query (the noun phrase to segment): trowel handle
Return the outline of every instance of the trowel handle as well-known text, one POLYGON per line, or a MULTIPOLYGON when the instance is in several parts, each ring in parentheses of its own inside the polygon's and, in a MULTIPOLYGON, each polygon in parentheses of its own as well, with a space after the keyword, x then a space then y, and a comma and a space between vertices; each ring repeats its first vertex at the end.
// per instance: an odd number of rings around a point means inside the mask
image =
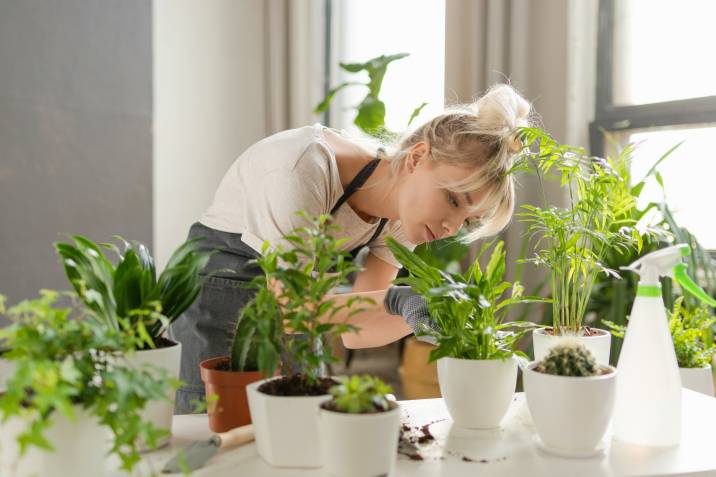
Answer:
POLYGON ((217 433, 212 437, 218 442, 218 447, 223 449, 226 448, 239 446, 254 440, 253 426, 250 424, 238 427, 223 433, 217 433))

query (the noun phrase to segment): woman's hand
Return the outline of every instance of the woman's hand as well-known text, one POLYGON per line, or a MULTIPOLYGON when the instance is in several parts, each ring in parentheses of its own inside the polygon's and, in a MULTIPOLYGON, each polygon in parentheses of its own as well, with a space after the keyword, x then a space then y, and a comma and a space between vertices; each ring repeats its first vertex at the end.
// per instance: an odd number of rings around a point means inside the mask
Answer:
POLYGON ((426 328, 436 331, 440 331, 439 327, 430 317, 427 304, 427 300, 413 291, 410 286, 391 286, 386 292, 383 304, 387 312, 394 315, 401 315, 405 321, 410 327, 418 340, 430 343, 435 345, 435 338, 431 336, 425 335, 419 336, 418 334, 425 331, 426 328))

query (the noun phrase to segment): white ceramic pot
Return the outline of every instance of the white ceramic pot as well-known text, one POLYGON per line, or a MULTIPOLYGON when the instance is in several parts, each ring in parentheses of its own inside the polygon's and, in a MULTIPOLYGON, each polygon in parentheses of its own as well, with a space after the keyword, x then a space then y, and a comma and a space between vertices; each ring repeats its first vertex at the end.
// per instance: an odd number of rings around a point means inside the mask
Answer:
POLYGON ((71 422, 63 415, 56 412, 53 416, 53 425, 43 433, 55 450, 49 451, 33 446, 29 447, 24 455, 20 456, 16 438, 29 426, 29 420, 18 417, 13 417, 0 426, 0 475, 10 477, 68 477, 100 477, 106 475, 107 463, 107 454, 111 447, 107 429, 99 424, 96 418, 90 415, 78 406, 74 407, 76 422, 71 422))
POLYGON ((560 336, 554 336, 548 333, 542 328, 537 328, 533 333, 533 346, 535 361, 541 361, 548 353, 549 349, 564 339, 575 340, 586 346, 594 356, 598 363, 605 365, 609 364, 611 340, 611 333, 605 330, 592 328, 600 332, 600 334, 592 336, 576 336, 572 335, 560 336))
POLYGON ((708 364, 706 367, 698 368, 679 368, 682 383, 682 387, 714 397, 714 385, 712 371, 712 367, 708 364))
POLYGON ((397 453, 400 424, 400 409, 396 403, 391 411, 366 414, 349 414, 319 408, 319 427, 324 469, 330 475, 340 477, 373 477, 381 475, 393 475, 397 453))
MULTIPOLYGON (((179 378, 181 351, 182 348, 181 343, 175 343, 171 346, 160 348, 139 351, 130 356, 127 356, 128 365, 141 367, 148 364, 167 371, 168 375, 175 379, 179 378)), ((148 402, 141 414, 142 420, 150 422, 158 429, 165 429, 171 433, 174 404, 174 398, 175 392, 172 390, 168 393, 167 400, 160 400, 148 402)), ((171 434, 158 442, 158 447, 165 446, 170 440, 171 434)))
POLYGON ((515 357, 505 360, 475 360, 448 358, 440 358, 437 364, 440 389, 448 410, 455 424, 460 427, 475 429, 498 428, 509 407, 515 391, 517 375, 517 361, 515 357))
POLYGON ((258 453, 268 464, 277 467, 322 467, 322 456, 318 426, 318 406, 332 397, 328 394, 317 396, 274 396, 263 393, 257 390, 267 379, 249 384, 246 388, 250 411, 258 453))
POLYGON ((557 376, 534 371, 537 362, 532 362, 524 369, 523 380, 527 403, 543 448, 548 452, 563 456, 574 457, 589 457, 601 453, 603 449, 602 439, 606 431, 613 412, 616 373, 616 368, 608 366, 611 372, 603 375, 584 377, 557 376))

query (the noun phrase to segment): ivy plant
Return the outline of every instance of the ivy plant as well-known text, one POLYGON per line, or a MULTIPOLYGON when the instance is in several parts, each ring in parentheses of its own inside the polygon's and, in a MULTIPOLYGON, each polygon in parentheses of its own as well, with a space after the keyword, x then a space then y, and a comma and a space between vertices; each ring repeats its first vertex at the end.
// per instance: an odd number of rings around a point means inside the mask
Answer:
POLYGON ((53 451, 45 433, 59 413, 74 421, 76 407, 81 407, 110 430, 113 438, 110 452, 119 456, 122 470, 131 471, 140 460, 139 446, 155 447, 160 438, 167 435, 167 431, 155 428, 152 423, 143 421, 141 413, 148 401, 166 399, 169 389, 179 384, 159 368, 129 366, 125 357, 134 342, 127 333, 104 326, 97 326, 97 322, 87 319, 75 302, 67 306, 60 306, 59 299, 73 296, 43 289, 39 298, 23 301, 8 309, 4 308, 0 299, 0 312, 10 320, 11 325, 0 330, 0 338, 10 349, 2 357, 16 364, 14 375, 8 379, 5 392, 0 397, 0 413, 3 422, 14 417, 26 419, 29 424, 24 432, 17 437, 20 451, 23 455, 30 446, 53 451))

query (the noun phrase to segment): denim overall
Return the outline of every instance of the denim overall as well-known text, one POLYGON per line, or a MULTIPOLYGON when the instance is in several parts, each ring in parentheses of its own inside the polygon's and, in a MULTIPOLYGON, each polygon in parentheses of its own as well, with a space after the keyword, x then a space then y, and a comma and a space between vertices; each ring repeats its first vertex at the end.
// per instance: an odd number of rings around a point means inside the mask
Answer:
MULTIPOLYGON (((189 239, 202 237, 200 244, 203 248, 216 251, 201 274, 205 279, 199 295, 193 304, 170 326, 168 334, 171 339, 182 343, 180 379, 187 384, 176 392, 175 414, 192 413, 196 402, 203 402, 205 398, 204 388, 200 375, 199 363, 203 360, 228 354, 237 319, 243 306, 249 302, 255 292, 240 285, 263 273, 257 264, 247 263, 260 254, 241 241, 241 234, 215 230, 197 222, 192 225, 188 235, 189 239)), ((367 180, 379 163, 379 159, 374 159, 360 170, 331 210, 332 215, 367 180)), ((354 259, 359 251, 378 237, 388 220, 382 217, 375 232, 367 243, 356 248, 350 252, 354 259)))

